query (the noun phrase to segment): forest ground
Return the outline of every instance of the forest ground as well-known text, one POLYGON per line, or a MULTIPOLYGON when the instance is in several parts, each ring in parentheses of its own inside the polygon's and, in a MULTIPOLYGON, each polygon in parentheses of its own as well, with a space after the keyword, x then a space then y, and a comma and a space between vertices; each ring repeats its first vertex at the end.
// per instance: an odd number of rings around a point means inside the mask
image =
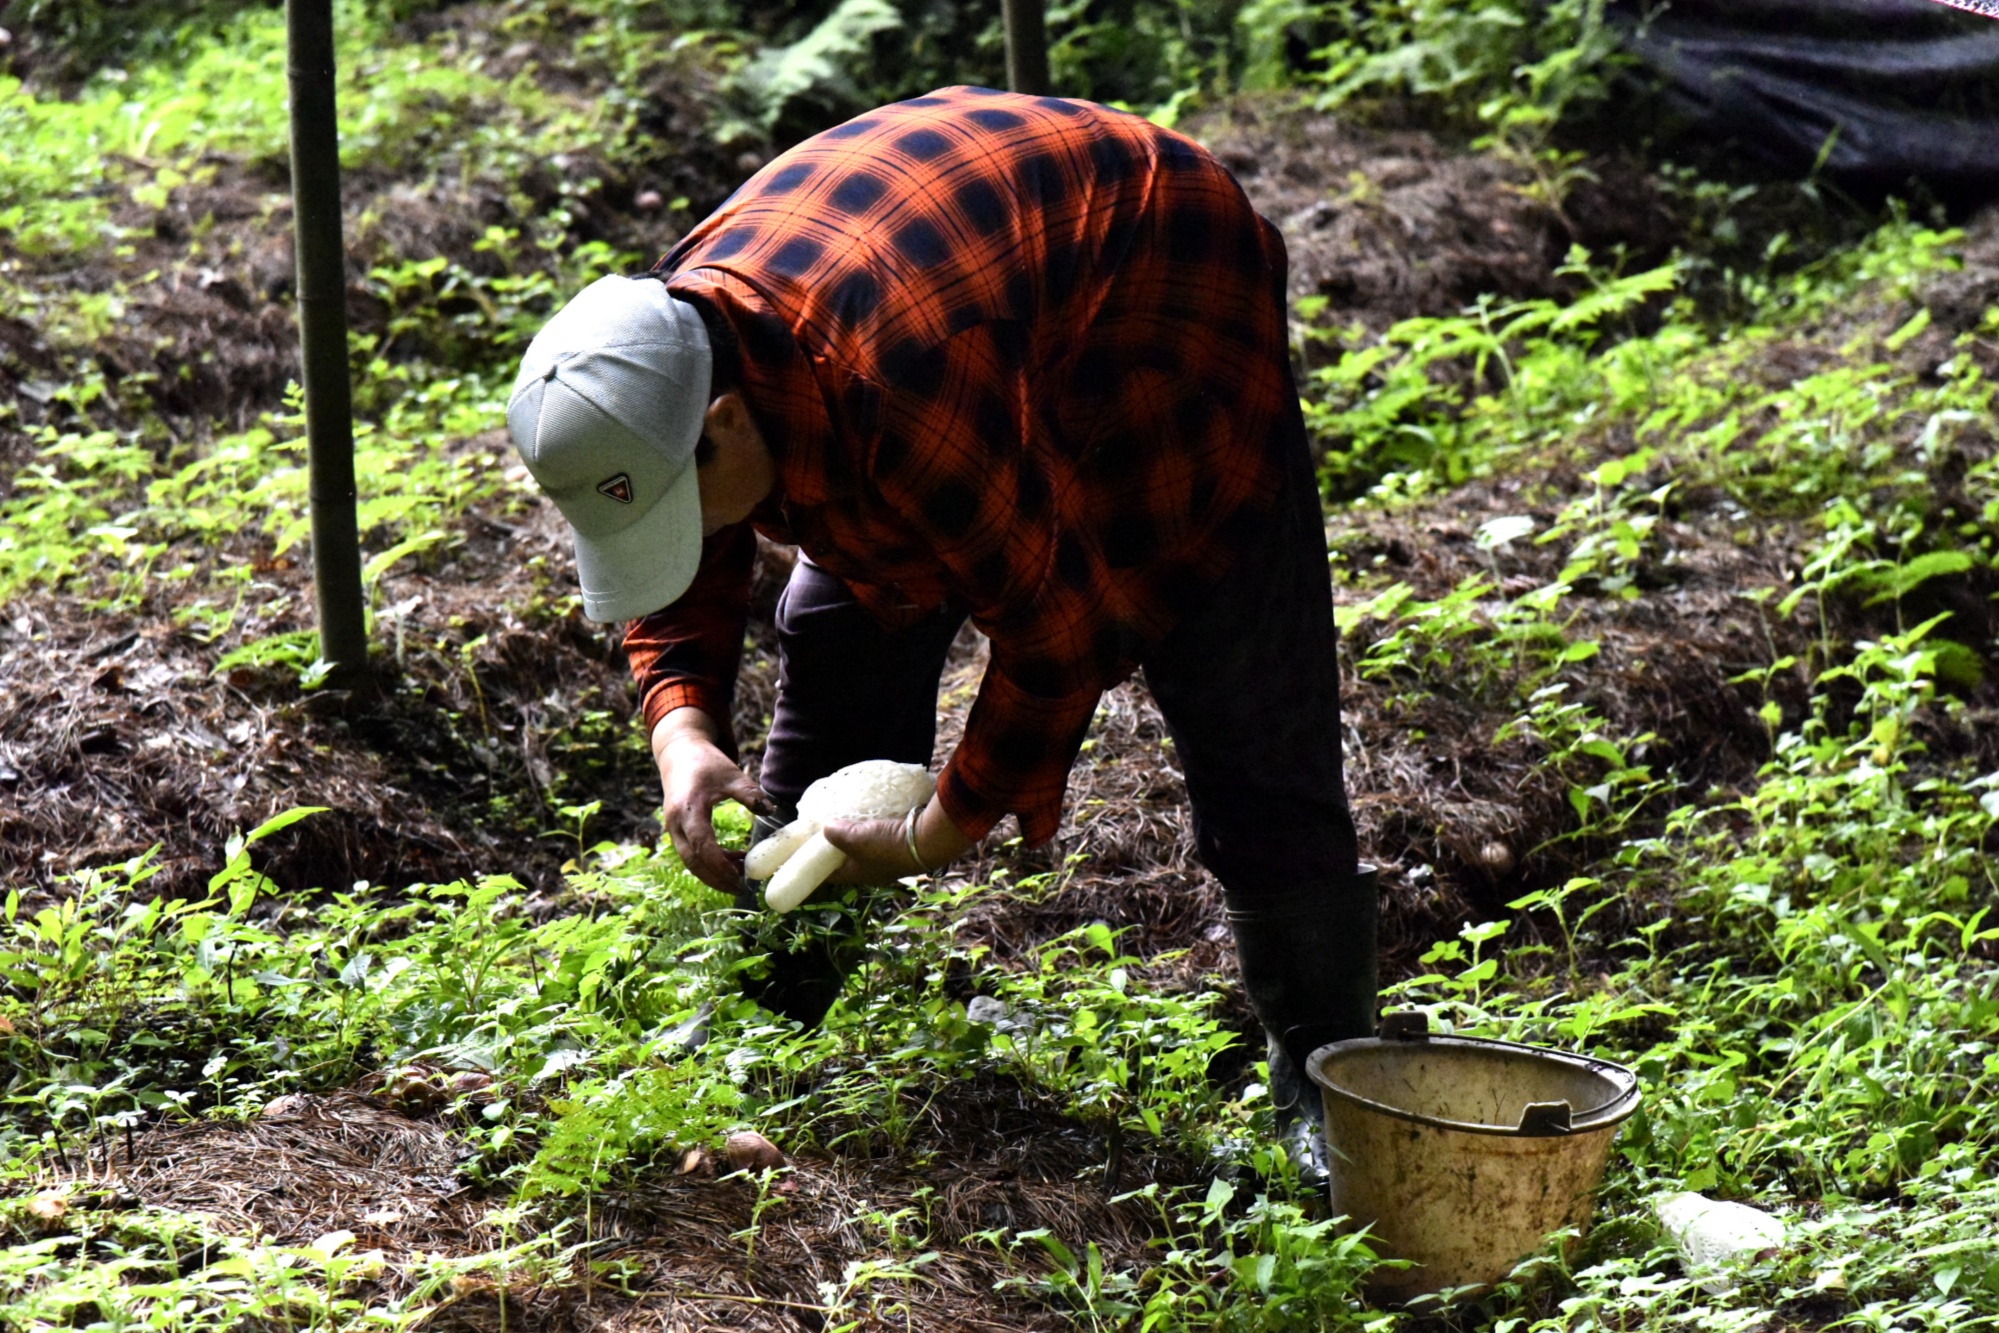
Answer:
MULTIPOLYGON (((0 242, 0 480, 11 526, 0 628, 0 879, 9 889, 5 1024, 18 1170, 0 1304, 31 1327, 157 1317, 169 1290, 187 1328, 297 1320, 463 1327, 1351 1327, 1822 1326, 1967 1327, 1999 1317, 1989 1146, 1996 932, 1983 929, 1995 768, 1990 374, 1999 222, 1980 214, 1953 231, 1778 185, 1721 189, 1606 151, 1551 198, 1530 161, 1444 133, 1330 114, 1287 94, 1229 100, 1188 122, 1288 238, 1300 378, 1320 438, 1372 470, 1328 469, 1327 533, 1342 624, 1349 788, 1367 854, 1384 867, 1384 982, 1458 1030, 1584 1046, 1639 1067, 1651 1102, 1620 1156, 1587 1250, 1533 1260, 1496 1292, 1448 1311, 1374 1312, 1359 1299, 1369 1256, 1334 1250, 1314 1199, 1256 1171, 1260 1089, 1216 886, 1194 859, 1183 787, 1142 681, 1106 696, 1053 844, 1027 851, 1007 834, 877 925, 891 942, 824 1034, 793 1033, 726 995, 744 954, 719 908, 657 849, 656 786, 614 632, 581 618, 565 530, 510 458, 496 411, 520 337, 589 270, 660 250, 770 155, 769 141, 716 138, 702 108, 719 75, 684 56, 639 81, 651 157, 497 155, 453 179, 435 171, 441 122, 386 129, 347 174, 373 626, 384 686, 370 698, 313 688, 308 572, 296 529, 289 203, 267 147, 126 152, 102 247, 0 242), (1685 1280, 1644 1206, 1673 1184, 1758 1200, 1806 1237, 1728 1294, 1685 1280), (719 1135, 752 1124, 786 1150, 782 1169, 731 1173, 719 1135)), ((588 104, 607 77, 544 33, 504 34, 466 5, 394 29, 395 41, 475 68, 516 103, 588 104)), ((775 685, 770 613, 789 553, 763 550, 735 728, 752 765, 775 685)), ((968 632, 940 695, 940 756, 960 729, 983 658, 968 632)))

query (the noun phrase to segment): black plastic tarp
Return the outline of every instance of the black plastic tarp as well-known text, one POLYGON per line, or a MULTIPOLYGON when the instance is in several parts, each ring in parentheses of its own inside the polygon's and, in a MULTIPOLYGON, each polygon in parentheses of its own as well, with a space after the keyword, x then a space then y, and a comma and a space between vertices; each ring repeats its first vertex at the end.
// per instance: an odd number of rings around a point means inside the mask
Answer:
POLYGON ((1617 0, 1611 11, 1639 68, 1663 96, 1663 130, 1697 138, 1710 149, 1752 157, 1786 174, 1818 171, 1835 180, 1870 189, 1899 189, 1914 179, 1945 195, 1999 196, 1999 21, 1921 0, 1674 0, 1670 5, 1617 0))

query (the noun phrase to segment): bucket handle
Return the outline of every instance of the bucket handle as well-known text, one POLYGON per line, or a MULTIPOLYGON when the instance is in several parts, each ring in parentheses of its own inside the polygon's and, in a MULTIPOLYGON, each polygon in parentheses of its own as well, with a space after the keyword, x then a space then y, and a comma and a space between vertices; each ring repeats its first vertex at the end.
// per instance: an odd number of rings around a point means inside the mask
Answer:
POLYGON ((1550 1102, 1528 1103, 1523 1110, 1517 1133, 1524 1137, 1553 1137, 1569 1135, 1572 1131, 1572 1108, 1568 1100, 1550 1102))
MULTIPOLYGON (((1523 1137, 1560 1137, 1572 1134, 1574 1113, 1570 1101, 1559 1101, 1528 1103, 1523 1109, 1516 1133, 1523 1137)), ((1426 1013, 1415 1010, 1405 1010, 1382 1015, 1379 1026, 1379 1038, 1384 1041, 1427 1041, 1431 1034, 1426 1013)))

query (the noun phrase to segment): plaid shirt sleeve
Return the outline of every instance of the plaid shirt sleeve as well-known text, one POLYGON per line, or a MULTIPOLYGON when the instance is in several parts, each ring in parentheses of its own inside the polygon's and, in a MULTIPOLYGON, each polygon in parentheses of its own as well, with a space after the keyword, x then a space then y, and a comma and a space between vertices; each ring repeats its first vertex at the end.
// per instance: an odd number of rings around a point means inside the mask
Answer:
MULTIPOLYGON (((681 707, 696 707, 717 721, 725 737, 729 735, 733 693, 745 637, 748 597, 756 550, 755 534, 748 522, 723 529, 704 541, 701 562, 693 583, 676 603, 628 624, 622 643, 638 686, 647 734, 669 713, 681 707)), ((724 747, 734 756, 733 739, 724 747)))
POLYGON ((969 838, 982 839, 1007 812, 1018 813, 1024 838, 1032 845, 1044 844, 1058 830, 1067 779, 1103 691, 1097 687, 1057 698, 1037 696, 1022 689, 997 663, 983 677, 960 744, 939 774, 938 798, 955 825, 969 838))

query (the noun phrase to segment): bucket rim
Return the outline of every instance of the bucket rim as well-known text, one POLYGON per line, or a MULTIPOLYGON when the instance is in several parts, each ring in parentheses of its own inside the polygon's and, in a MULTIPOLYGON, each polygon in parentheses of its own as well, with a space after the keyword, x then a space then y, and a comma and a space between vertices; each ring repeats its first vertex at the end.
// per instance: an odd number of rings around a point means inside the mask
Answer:
POLYGON ((1609 1099, 1591 1108, 1571 1110, 1569 1133, 1552 1137, 1573 1137, 1613 1128, 1637 1111, 1642 1097, 1636 1072, 1627 1067, 1601 1058, 1553 1048, 1496 1039, 1437 1034, 1410 1041, 1374 1037, 1350 1039, 1319 1047, 1307 1058, 1307 1075, 1323 1092, 1346 1103, 1374 1113, 1432 1128, 1511 1138, 1548 1137, 1508 1126, 1429 1115, 1380 1102, 1330 1082, 1324 1067, 1346 1055, 1381 1048, 1404 1049, 1416 1046, 1524 1056, 1569 1065, 1607 1078, 1616 1090, 1609 1099))

